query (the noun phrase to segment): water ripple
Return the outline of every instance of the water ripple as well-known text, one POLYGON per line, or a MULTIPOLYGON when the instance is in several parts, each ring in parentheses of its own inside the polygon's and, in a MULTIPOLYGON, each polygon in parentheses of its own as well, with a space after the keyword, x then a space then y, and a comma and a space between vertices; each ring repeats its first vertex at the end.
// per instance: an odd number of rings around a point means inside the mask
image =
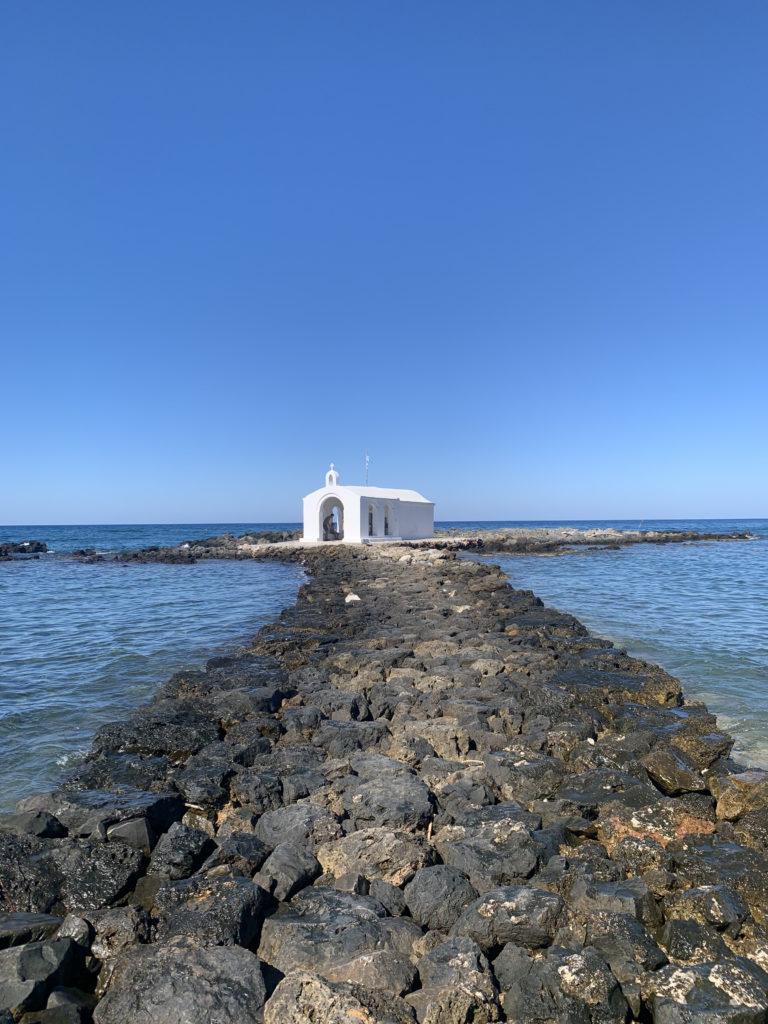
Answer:
POLYGON ((206 562, 193 565, 122 565, 115 563, 88 565, 57 558, 0 563, 0 808, 9 806, 23 795, 52 787, 64 767, 81 759, 95 730, 105 722, 122 717, 153 694, 175 670, 202 663, 214 653, 236 650, 258 627, 292 603, 305 574, 294 565, 248 562, 206 562))

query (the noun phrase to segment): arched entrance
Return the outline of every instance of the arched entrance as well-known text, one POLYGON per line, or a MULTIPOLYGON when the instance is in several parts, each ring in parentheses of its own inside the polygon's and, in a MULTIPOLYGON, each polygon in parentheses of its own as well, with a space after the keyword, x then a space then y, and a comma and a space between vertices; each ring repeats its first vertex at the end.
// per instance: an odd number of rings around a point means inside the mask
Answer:
POLYGON ((343 504, 340 498, 329 494, 321 503, 319 511, 319 536, 323 541, 338 540, 343 540, 344 532, 344 519, 343 504))

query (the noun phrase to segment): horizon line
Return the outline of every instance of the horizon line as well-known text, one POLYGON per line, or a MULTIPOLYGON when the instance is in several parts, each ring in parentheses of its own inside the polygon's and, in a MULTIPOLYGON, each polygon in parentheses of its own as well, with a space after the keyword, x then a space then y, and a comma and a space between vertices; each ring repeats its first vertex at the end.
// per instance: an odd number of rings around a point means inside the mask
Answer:
MULTIPOLYGON (((639 524, 652 522, 723 521, 755 522, 766 520, 768 516, 657 516, 625 516, 580 518, 576 517, 561 517, 507 519, 465 518, 435 520, 436 527, 440 524, 465 523, 534 523, 557 522, 583 523, 592 522, 633 522, 637 520, 639 524)), ((269 527, 273 526, 298 528, 304 524, 298 520, 284 520, 262 521, 256 520, 226 521, 206 520, 185 522, 171 520, 154 522, 145 521, 107 522, 14 523, 0 524, 0 529, 21 528, 26 529, 42 527, 113 527, 148 526, 242 526, 253 525, 269 527)))

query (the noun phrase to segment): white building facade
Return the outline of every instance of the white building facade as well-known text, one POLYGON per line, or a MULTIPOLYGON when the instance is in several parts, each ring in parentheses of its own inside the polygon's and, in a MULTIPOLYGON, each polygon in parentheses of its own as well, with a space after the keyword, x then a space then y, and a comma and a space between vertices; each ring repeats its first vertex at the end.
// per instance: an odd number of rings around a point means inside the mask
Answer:
POLYGON ((434 504, 416 491, 365 486, 343 486, 339 484, 339 475, 332 464, 326 475, 324 487, 310 493, 303 500, 303 542, 342 541, 354 543, 389 542, 395 541, 432 538, 434 534, 434 504))

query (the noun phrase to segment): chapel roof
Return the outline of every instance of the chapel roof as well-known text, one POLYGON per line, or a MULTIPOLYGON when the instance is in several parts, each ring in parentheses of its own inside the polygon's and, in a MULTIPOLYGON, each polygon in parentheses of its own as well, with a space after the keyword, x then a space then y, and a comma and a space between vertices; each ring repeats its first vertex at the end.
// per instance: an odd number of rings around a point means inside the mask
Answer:
POLYGON ((339 489, 343 489, 361 497, 392 498, 396 498, 403 501, 410 501, 431 503, 422 495, 414 490, 407 489, 385 488, 367 485, 361 486, 354 486, 339 485, 339 489))
POLYGON ((330 469, 326 474, 326 482, 324 487, 312 492, 305 497, 326 492, 342 492, 359 497, 367 497, 377 499, 387 499, 430 504, 435 504, 413 489, 386 488, 369 485, 343 485, 339 483, 339 475, 335 468, 334 463, 330 463, 330 469))

